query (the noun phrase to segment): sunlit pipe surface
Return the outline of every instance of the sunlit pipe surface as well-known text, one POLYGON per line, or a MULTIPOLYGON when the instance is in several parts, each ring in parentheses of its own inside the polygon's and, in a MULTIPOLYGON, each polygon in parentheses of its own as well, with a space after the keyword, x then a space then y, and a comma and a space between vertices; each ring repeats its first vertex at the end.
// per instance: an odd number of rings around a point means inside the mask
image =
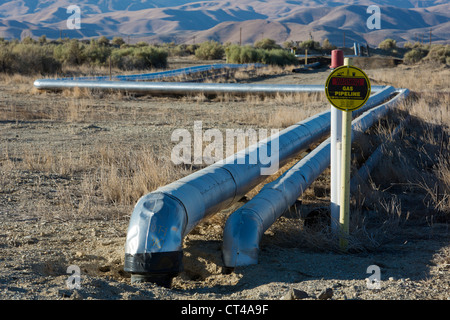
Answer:
MULTIPOLYGON (((283 166, 288 160, 328 134, 330 129, 330 110, 327 110, 281 131, 278 135, 273 136, 247 148, 226 159, 221 161, 161 188, 144 196, 137 202, 130 219, 125 248, 125 271, 136 274, 176 274, 182 270, 182 242, 184 237, 203 219, 228 207, 239 200, 249 191, 268 177, 261 174, 261 169, 269 166, 258 161, 258 157, 264 149, 274 152, 278 151, 279 167, 283 166), (276 150, 272 150, 272 145, 276 141, 276 150)), ((370 108, 384 100, 395 90, 391 87, 387 87, 372 96, 364 108, 370 108)))
MULTIPOLYGON (((369 180, 370 174, 381 160, 383 156, 383 150, 385 146, 385 143, 383 143, 377 147, 377 148, 364 163, 360 168, 355 176, 351 180, 350 187, 351 185, 351 192, 355 192, 360 182, 369 180)), ((408 116, 395 128, 391 134, 391 139, 393 139, 400 133, 402 128, 410 121, 410 116, 408 116)))
MULTIPOLYGON (((224 229, 222 254, 225 266, 230 267, 243 266, 258 263, 259 243, 263 234, 296 200, 330 164, 330 137, 315 149, 275 181, 265 185, 255 197, 229 216, 224 229)), ((379 119, 385 116, 391 108, 408 94, 408 89, 402 89, 397 96, 388 102, 367 111, 352 122, 352 140, 357 132, 363 132, 369 128, 379 119)))
MULTIPOLYGON (((177 94, 196 93, 217 94, 221 93, 244 94, 269 94, 284 93, 286 94, 312 92, 324 92, 324 85, 318 85, 260 84, 213 83, 200 83, 178 82, 155 82, 133 81, 105 81, 83 80, 38 79, 34 82, 34 86, 38 89, 43 90, 56 90, 78 88, 100 90, 119 90, 123 91, 162 94, 177 94)), ((372 86, 372 92, 377 92, 383 90, 386 86, 372 86)))
MULTIPOLYGON (((152 80, 168 78, 187 75, 204 72, 215 70, 237 69, 246 68, 258 68, 266 66, 259 63, 252 63, 250 64, 216 64, 195 66, 183 68, 161 71, 157 72, 137 74, 125 75, 112 75, 110 79, 117 80, 131 81, 144 80, 152 80)), ((84 77, 68 77, 55 79, 58 80, 64 81, 73 80, 81 80, 104 81, 109 80, 109 76, 88 76, 84 77)))

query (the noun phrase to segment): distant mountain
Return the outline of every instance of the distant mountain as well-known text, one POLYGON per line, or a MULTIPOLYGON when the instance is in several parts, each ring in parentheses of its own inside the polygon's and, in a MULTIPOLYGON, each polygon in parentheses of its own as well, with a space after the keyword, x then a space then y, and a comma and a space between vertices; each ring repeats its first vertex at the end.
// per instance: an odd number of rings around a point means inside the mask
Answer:
POLYGON ((326 37, 335 45, 341 46, 345 40, 349 46, 355 41, 376 45, 387 37, 396 39, 398 43, 415 40, 424 36, 428 41, 431 28, 433 42, 450 42, 450 4, 448 0, 303 0, 206 0, 200 1, 178 0, 80 0, 75 2, 81 9, 81 30, 70 30, 67 26, 67 19, 71 16, 67 12, 67 8, 74 3, 72 0, 17 0, 15 1, 0 1, 0 36, 8 39, 29 36, 38 37, 45 34, 49 39, 61 37, 82 38, 98 37, 103 35, 109 37, 120 36, 132 42, 144 40, 151 42, 173 41, 179 43, 198 43, 207 40, 214 40, 224 42, 235 42, 251 43, 262 38, 271 38, 281 43, 287 40, 302 41, 312 38, 317 41, 323 41, 326 37), (381 12, 381 30, 368 30, 366 23, 371 14, 366 12, 369 5, 379 5, 381 12))

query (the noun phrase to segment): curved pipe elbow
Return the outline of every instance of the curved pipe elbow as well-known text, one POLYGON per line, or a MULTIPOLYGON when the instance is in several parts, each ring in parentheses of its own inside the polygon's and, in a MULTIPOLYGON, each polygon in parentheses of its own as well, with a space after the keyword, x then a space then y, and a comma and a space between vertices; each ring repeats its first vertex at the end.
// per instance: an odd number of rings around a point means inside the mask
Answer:
POLYGON ((244 266, 258 263, 259 247, 259 243, 263 233, 263 222, 253 210, 243 210, 236 214, 232 215, 227 221, 224 228, 223 249, 222 251, 224 264, 228 267, 233 267, 244 266))
POLYGON ((125 250, 125 259, 124 270, 133 274, 178 274, 182 269, 182 238, 187 222, 186 212, 183 205, 175 198, 163 193, 157 192, 145 195, 138 201, 133 211, 128 229, 125 250))

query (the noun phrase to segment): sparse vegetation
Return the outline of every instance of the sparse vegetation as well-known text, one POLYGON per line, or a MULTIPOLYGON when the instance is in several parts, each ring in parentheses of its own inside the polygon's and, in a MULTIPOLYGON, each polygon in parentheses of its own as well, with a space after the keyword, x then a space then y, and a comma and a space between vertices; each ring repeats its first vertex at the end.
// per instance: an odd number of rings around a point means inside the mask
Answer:
POLYGON ((414 64, 422 61, 425 62, 450 65, 450 45, 435 44, 431 45, 423 45, 419 43, 412 44, 410 43, 405 44, 405 48, 410 49, 409 51, 405 53, 404 58, 405 63, 410 64, 414 64))
POLYGON ((297 63, 297 58, 296 60, 295 55, 286 50, 282 49, 272 49, 268 50, 255 48, 247 45, 247 46, 232 45, 226 48, 226 53, 227 61, 231 63, 260 63, 272 65, 277 65, 281 66, 288 65, 293 65, 297 63))
POLYGON ((168 52, 163 49, 150 46, 144 46, 146 47, 132 48, 127 48, 115 50, 112 51, 111 55, 112 65, 122 70, 132 70, 136 69, 141 70, 155 68, 162 68, 167 66, 167 62, 168 52))
POLYGON ((201 44, 200 45, 195 51, 195 57, 199 59, 205 60, 222 59, 225 52, 225 50, 223 46, 219 43, 215 41, 208 41, 201 44))
POLYGON ((312 40, 307 40, 300 43, 300 48, 306 50, 304 49, 311 50, 320 50, 321 48, 320 43, 311 39, 312 40))
POLYGON ((322 49, 325 50, 329 51, 332 50, 336 49, 337 47, 331 43, 328 39, 325 39, 322 44, 322 49))
MULTIPOLYGON (((220 95, 214 98, 201 95, 190 97, 144 97, 121 93, 110 93, 76 89, 55 93, 29 90, 35 76, 0 73, 3 102, 0 106, 3 148, 0 152, 0 197, 4 234, 1 248, 10 259, 3 270, 4 279, 25 291, 4 290, 4 295, 21 293, 23 297, 33 298, 32 292, 39 292, 40 297, 59 298, 67 264, 76 263, 90 276, 83 277, 83 287, 78 291, 86 297, 105 296, 105 285, 109 297, 137 298, 147 291, 133 285, 125 285, 127 275, 123 271, 123 247, 129 215, 139 196, 197 170, 199 166, 175 165, 170 161, 170 133, 173 128, 190 128, 199 115, 207 128, 283 128, 314 114, 330 108, 323 94, 274 95, 269 97, 220 95), (41 270, 44 265, 61 267, 50 275, 41 270), (14 278, 23 271, 20 281, 14 278)), ((292 284, 308 288, 312 282, 335 289, 335 297, 346 299, 353 296, 367 298, 420 297, 425 299, 447 297, 448 279, 445 269, 450 261, 446 239, 450 214, 449 127, 450 120, 448 95, 433 91, 448 91, 449 68, 431 64, 424 66, 372 69, 367 72, 374 84, 411 88, 411 96, 388 121, 383 120, 372 129, 366 148, 376 147, 382 141, 387 144, 386 155, 360 196, 353 198, 350 254, 340 254, 326 224, 310 227, 301 217, 284 215, 264 233, 260 263, 229 274, 223 274, 220 246, 223 225, 234 207, 219 213, 201 224, 187 236, 184 244, 186 272, 175 279, 176 290, 165 291, 157 297, 158 286, 152 287, 150 298, 184 297, 188 294, 200 292, 205 298, 248 298, 254 289, 267 294, 267 283, 284 281, 282 291, 292 284), (377 291, 354 289, 365 288, 365 279, 355 280, 353 270, 343 277, 342 269, 354 270, 353 266, 379 264, 388 285, 377 291), (395 140, 389 133, 403 116, 403 111, 412 114, 411 122, 395 140), (205 286, 224 289, 220 295, 209 290, 203 294, 205 286), (253 281, 250 290, 237 290, 238 286, 253 281), (252 276, 262 270, 266 273, 262 281, 252 276), (201 270, 202 277, 192 276, 192 270, 201 270), (346 267, 333 270, 336 261, 346 267), (311 259, 317 262, 312 265, 302 263, 311 259), (400 274, 402 280, 387 280, 400 274), (284 272, 276 272, 281 264, 284 272)), ((158 48, 166 52, 185 52, 188 47, 139 45, 114 47, 96 42, 80 43, 84 63, 73 68, 88 75, 91 65, 103 66, 106 49, 122 54, 117 61, 142 58, 132 53, 158 48)), ((319 207, 326 208, 329 202, 329 170, 302 194, 300 213, 319 207)), ((291 74, 290 68, 273 67, 237 73, 227 81, 249 80, 249 73, 253 76, 291 74)), ((355 145, 354 169, 371 154, 355 145)), ((6 60, 13 52, 13 41, 5 45, 9 50, 0 50, 6 60)), ((298 83, 318 74, 295 74, 298 83)), ((280 170, 280 173, 299 160, 301 154, 280 170)), ((15 41, 14 45, 39 46, 31 42, 24 44, 15 41)), ((128 67, 139 65, 137 60, 129 62, 128 67)), ((329 71, 318 71, 325 79, 329 71)), ((250 47, 248 53, 263 50, 250 47)), ((261 189, 261 184, 250 195, 261 189)))
POLYGON ((276 43, 275 40, 267 38, 266 38, 259 41, 255 42, 254 47, 259 49, 270 50, 277 49, 281 49, 281 46, 276 43))
POLYGON ((383 50, 392 50, 397 48, 396 40, 390 39, 389 38, 384 40, 379 44, 379 46, 378 47, 383 50))
POLYGON ((54 74, 60 70, 61 64, 59 60, 54 57, 52 48, 47 46, 42 46, 34 43, 2 42, 0 45, 0 72, 12 73, 29 74, 39 73, 46 74, 54 74))
POLYGON ((409 51, 404 55, 404 62, 407 64, 413 64, 419 62, 422 58, 426 56, 426 51, 419 49, 413 49, 409 51))
POLYGON ((424 59, 426 61, 438 62, 438 63, 450 65, 450 45, 432 45, 428 52, 428 53, 424 59))
POLYGON ((41 37, 38 42, 30 38, 26 38, 21 42, 16 40, 0 42, 0 72, 28 74, 45 74, 52 75, 60 72, 63 67, 81 66, 98 67, 108 66, 110 56, 111 56, 115 67, 123 70, 159 68, 166 67, 168 54, 167 50, 154 46, 144 45, 146 46, 126 46, 121 38, 114 38, 111 42, 105 37, 94 39, 87 43, 76 39, 60 41, 49 41, 45 38, 41 37))

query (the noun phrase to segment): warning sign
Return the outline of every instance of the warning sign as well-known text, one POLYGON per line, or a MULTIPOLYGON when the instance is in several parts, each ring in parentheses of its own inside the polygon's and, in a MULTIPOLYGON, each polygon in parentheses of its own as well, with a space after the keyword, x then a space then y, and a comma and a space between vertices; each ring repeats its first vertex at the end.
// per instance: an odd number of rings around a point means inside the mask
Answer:
POLYGON ((325 90, 327 98, 334 107, 344 111, 353 111, 358 109, 365 104, 369 97, 371 92, 370 82, 366 74, 361 69, 351 66, 342 66, 333 70, 327 79, 325 86, 325 90))

